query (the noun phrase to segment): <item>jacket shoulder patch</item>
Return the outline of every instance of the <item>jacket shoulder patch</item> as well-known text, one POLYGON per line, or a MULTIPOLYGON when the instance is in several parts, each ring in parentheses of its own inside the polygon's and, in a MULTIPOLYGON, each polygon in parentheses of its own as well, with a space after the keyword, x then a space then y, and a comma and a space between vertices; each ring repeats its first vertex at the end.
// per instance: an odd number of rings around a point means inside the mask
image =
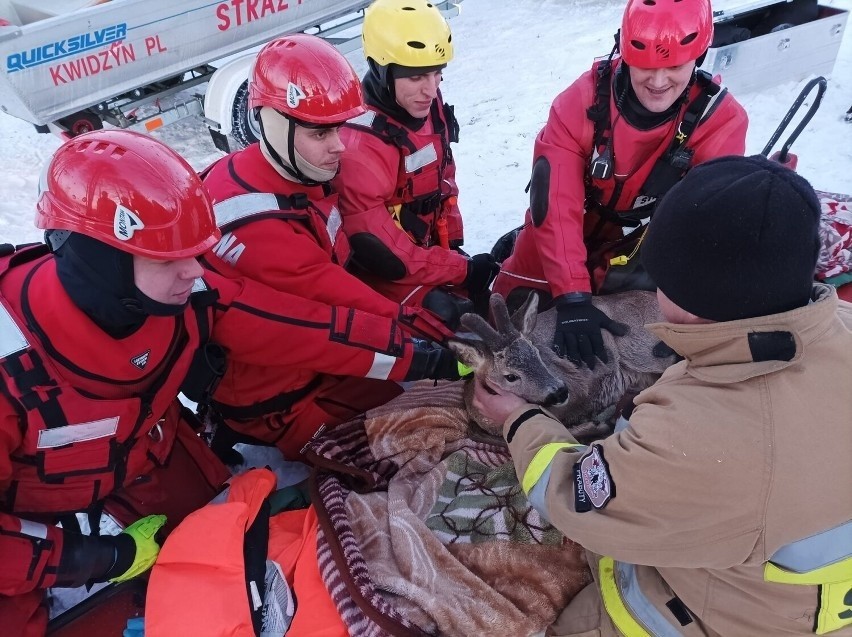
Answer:
POLYGON ((615 497, 615 485, 613 481, 601 445, 594 444, 589 450, 574 466, 576 492, 575 497, 575 509, 580 512, 587 511, 592 507, 599 509, 605 507, 610 500, 615 497))

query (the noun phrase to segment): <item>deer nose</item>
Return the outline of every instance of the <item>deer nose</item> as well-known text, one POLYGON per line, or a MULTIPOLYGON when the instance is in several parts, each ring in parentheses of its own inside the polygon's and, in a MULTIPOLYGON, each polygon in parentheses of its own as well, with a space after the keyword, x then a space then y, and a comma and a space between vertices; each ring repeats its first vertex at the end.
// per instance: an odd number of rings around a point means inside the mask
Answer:
POLYGON ((556 405, 561 404, 568 400, 569 394, 568 388, 564 386, 548 394, 545 401, 545 405, 556 405))

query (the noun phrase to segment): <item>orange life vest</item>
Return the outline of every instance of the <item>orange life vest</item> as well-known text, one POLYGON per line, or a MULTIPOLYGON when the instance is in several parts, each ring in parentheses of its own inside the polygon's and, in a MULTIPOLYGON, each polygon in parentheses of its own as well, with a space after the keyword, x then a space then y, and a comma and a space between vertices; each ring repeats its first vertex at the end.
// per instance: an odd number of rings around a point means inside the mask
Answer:
POLYGON ((145 637, 169 637, 186 634, 229 637, 286 632, 287 637, 346 637, 348 632, 321 578, 317 561, 317 519, 314 507, 269 515, 268 497, 276 487, 276 476, 267 469, 254 469, 233 478, 229 490, 206 507, 189 515, 166 540, 149 580, 145 614, 145 637), (284 618, 295 611, 288 628, 284 618))

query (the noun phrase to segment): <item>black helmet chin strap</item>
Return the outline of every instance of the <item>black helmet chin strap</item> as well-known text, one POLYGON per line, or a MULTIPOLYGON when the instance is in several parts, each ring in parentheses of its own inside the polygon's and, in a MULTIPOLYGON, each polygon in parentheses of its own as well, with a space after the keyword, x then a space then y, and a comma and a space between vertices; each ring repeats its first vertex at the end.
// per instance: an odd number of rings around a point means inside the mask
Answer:
POLYGON ((289 165, 284 161, 269 140, 266 134, 262 118, 258 109, 256 119, 259 124, 262 139, 270 155, 279 166, 288 174, 296 180, 306 185, 313 186, 320 185, 323 183, 312 179, 303 173, 299 168, 296 160, 294 139, 295 135, 296 121, 285 114, 278 112, 288 120, 287 152, 290 163, 289 165))

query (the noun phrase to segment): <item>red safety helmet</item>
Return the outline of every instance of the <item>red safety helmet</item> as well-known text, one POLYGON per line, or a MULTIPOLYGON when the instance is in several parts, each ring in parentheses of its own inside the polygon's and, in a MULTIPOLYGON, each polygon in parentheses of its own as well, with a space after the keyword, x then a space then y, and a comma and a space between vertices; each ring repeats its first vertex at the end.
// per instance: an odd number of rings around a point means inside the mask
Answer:
POLYGON ((660 68, 678 66, 697 59, 706 52, 711 43, 713 35, 712 9, 709 0, 629 0, 624 12, 620 34, 620 46, 621 56, 628 65, 640 68, 660 68))
POLYGON ((176 259, 200 255, 214 245, 221 236, 216 226, 211 204, 196 173, 186 161, 164 144, 144 134, 120 130, 98 130, 72 138, 57 150, 42 175, 35 223, 37 228, 79 232, 128 253, 161 260, 176 259))
POLYGON ((365 112, 359 78, 352 67, 341 53, 330 44, 318 37, 304 34, 287 35, 269 43, 259 52, 251 71, 249 87, 249 108, 269 106, 288 116, 305 123, 319 125, 338 125, 365 112))

